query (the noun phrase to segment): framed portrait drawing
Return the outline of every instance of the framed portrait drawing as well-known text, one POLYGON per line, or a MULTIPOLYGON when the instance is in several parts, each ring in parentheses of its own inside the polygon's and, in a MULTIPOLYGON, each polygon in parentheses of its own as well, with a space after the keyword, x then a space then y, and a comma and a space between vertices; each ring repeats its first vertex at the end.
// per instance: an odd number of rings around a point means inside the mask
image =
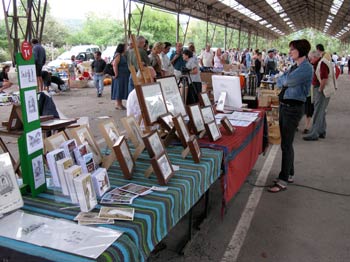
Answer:
POLYGON ((212 107, 213 106, 208 106, 201 108, 201 110, 203 118, 205 124, 209 124, 208 123, 216 120, 215 119, 214 113, 212 107))
POLYGON ((80 145, 84 143, 87 143, 87 151, 93 153, 93 157, 95 164, 99 165, 102 161, 102 155, 98 146, 90 130, 87 125, 83 125, 76 128, 69 129, 73 138, 75 138, 78 144, 80 145))
POLYGON ((227 133, 232 135, 235 131, 235 129, 232 125, 228 118, 226 116, 224 117, 223 117, 220 121, 222 125, 225 129, 227 133))
POLYGON ((199 104, 193 104, 187 106, 187 109, 191 124, 195 132, 195 133, 199 133, 205 130, 204 122, 199 104))
POLYGON ((55 149, 59 149, 60 147, 64 142, 68 141, 68 137, 66 135, 63 131, 58 132, 58 133, 48 137, 44 139, 45 151, 47 152, 55 150, 55 149))
POLYGON ((217 125, 215 120, 205 125, 206 127, 207 134, 208 134, 211 141, 216 141, 222 137, 221 133, 217 125))
POLYGON ((159 116, 167 113, 167 110, 163 96, 161 88, 160 83, 156 82, 156 83, 147 84, 139 86, 135 86, 136 91, 138 100, 140 105, 142 115, 146 126, 150 126, 157 121, 159 116))
POLYGON ((168 131, 172 130, 174 127, 173 119, 173 115, 171 113, 167 113, 165 114, 161 116, 160 115, 158 120, 162 127, 168 131))
POLYGON ((112 149, 114 145, 118 139, 120 135, 117 128, 115 123, 112 118, 108 118, 110 119, 103 120, 100 124, 99 122, 99 128, 109 148, 112 149))
POLYGON ((133 116, 129 116, 129 117, 122 118, 121 121, 127 133, 128 137, 136 148, 140 147, 140 146, 144 147, 144 143, 142 137, 142 132, 138 124, 133 116))
POLYGON ((203 92, 199 94, 199 102, 202 107, 211 106, 212 106, 209 96, 208 92, 203 92))
POLYGON ((197 138, 193 135, 188 142, 188 145, 194 161, 195 163, 199 163, 201 158, 202 153, 201 152, 200 146, 199 146, 197 138))
POLYGON ((113 149, 116 155, 118 161, 122 170, 125 179, 131 179, 133 171, 135 164, 125 137, 126 136, 119 136, 118 140, 116 142, 113 147, 113 149))
POLYGON ((190 137, 190 135, 187 127, 181 114, 176 115, 178 116, 173 117, 173 121, 179 138, 183 146, 184 147, 186 148, 187 147, 187 143, 190 137))
POLYGON ((156 157, 156 158, 163 154, 165 151, 165 149, 162 141, 159 135, 158 131, 153 131, 148 135, 144 137, 143 136, 144 143, 149 154, 151 158, 156 157))
POLYGON ((36 90, 34 90, 24 91, 26 110, 26 114, 27 120, 29 123, 39 119, 39 115, 37 98, 37 94, 36 90))
POLYGON ((155 174, 156 174, 158 181, 159 184, 162 185, 166 185, 172 176, 174 175, 174 171, 170 161, 166 153, 163 154, 157 158, 155 158, 155 157, 151 159, 151 163, 155 174))
POLYGON ((155 81, 160 82, 163 95, 168 112, 172 113, 172 115, 176 115, 179 113, 183 116, 187 115, 185 108, 179 89, 175 76, 169 76, 167 77, 159 78, 155 81))

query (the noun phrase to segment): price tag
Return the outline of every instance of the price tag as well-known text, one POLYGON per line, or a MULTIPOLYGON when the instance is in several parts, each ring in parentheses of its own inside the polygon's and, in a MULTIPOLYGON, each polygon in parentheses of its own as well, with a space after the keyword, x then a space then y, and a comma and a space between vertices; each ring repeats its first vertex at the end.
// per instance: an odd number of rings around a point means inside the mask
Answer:
POLYGON ((21 48, 21 53, 24 60, 30 60, 32 56, 32 47, 30 42, 24 41, 23 43, 22 41, 21 48))

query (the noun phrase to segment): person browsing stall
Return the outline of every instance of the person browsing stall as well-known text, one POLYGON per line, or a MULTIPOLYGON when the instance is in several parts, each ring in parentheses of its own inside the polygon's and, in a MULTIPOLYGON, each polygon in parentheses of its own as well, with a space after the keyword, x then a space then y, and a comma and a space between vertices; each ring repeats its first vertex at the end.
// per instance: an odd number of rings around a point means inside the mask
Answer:
POLYGON ((289 44, 289 53, 295 63, 285 73, 278 77, 277 82, 277 87, 281 89, 279 96, 280 103, 279 114, 279 122, 281 137, 281 143, 282 157, 281 170, 278 177, 275 181, 275 184, 268 188, 269 192, 275 193, 283 191, 287 189, 287 183, 293 182, 294 176, 294 154, 293 141, 298 124, 304 113, 304 104, 308 96, 311 84, 313 72, 313 69, 307 58, 307 56, 311 48, 310 43, 305 39, 291 41, 289 44))
POLYGON ((35 63, 36 73, 37 78, 38 86, 39 91, 43 91, 44 87, 44 85, 42 77, 42 72, 41 74, 42 69, 46 62, 46 52, 44 48, 39 42, 37 39, 32 39, 31 42, 32 46, 32 50, 34 58, 35 63))
POLYGON ((12 83, 10 82, 8 77, 8 73, 10 69, 10 67, 9 65, 5 65, 2 69, 2 70, 0 74, 0 93, 4 92, 3 90, 7 89, 7 88, 11 87, 12 83))
POLYGON ((188 93, 186 101, 186 104, 191 104, 198 103, 199 99, 198 97, 199 93, 201 93, 202 89, 202 85, 201 81, 199 68, 198 61, 194 56, 193 58, 193 53, 189 50, 184 50, 183 53, 183 60, 186 61, 186 68, 188 69, 189 77, 189 86, 188 93))
POLYGON ((181 76, 182 75, 181 70, 185 67, 186 63, 183 59, 182 53, 183 51, 183 46, 181 42, 177 42, 179 43, 176 43, 176 51, 170 55, 170 62, 173 64, 174 68, 174 75, 175 75, 178 80, 181 76))
POLYGON ((95 59, 92 63, 91 66, 92 70, 93 78, 94 83, 97 90, 97 97, 101 97, 103 92, 104 84, 103 82, 104 78, 104 70, 106 66, 106 62, 101 58, 101 53, 100 51, 96 51, 94 54, 95 59))

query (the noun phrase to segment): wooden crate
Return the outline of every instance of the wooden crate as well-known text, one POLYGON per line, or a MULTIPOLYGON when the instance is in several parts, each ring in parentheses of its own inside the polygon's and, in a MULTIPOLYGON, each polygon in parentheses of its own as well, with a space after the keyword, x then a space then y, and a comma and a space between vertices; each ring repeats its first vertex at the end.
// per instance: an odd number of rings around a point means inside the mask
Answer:
POLYGON ((72 88, 84 88, 88 87, 87 82, 88 84, 88 80, 69 80, 69 87, 72 88))

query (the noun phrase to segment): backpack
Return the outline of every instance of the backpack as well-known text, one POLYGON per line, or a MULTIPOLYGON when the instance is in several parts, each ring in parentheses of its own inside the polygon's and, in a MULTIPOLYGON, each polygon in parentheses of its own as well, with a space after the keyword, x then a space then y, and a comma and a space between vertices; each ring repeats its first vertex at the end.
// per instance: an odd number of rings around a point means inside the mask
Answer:
POLYGON ((111 76, 115 76, 112 63, 113 61, 112 59, 112 62, 107 64, 106 65, 104 69, 104 74, 107 74, 111 76))

